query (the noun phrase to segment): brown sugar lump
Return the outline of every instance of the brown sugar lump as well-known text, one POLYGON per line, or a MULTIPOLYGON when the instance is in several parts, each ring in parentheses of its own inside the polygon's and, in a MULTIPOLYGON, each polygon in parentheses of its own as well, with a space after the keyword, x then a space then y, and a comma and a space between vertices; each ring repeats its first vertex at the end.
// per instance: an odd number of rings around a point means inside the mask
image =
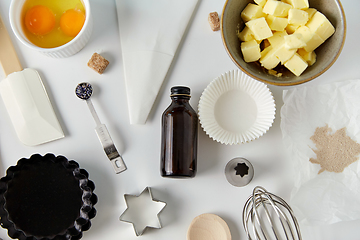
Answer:
POLYGON ((208 19, 210 26, 213 31, 217 31, 220 30, 220 20, 217 12, 211 12, 208 17, 208 19))
POLYGON ((100 74, 102 74, 108 65, 109 63, 109 61, 107 60, 99 54, 98 53, 94 53, 91 58, 87 64, 88 66, 100 74))

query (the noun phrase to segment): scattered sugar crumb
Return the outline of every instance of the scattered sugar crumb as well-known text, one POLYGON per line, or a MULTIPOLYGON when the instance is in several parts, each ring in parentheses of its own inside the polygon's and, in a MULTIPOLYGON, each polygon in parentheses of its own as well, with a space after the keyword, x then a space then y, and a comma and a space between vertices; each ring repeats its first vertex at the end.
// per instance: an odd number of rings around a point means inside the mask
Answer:
POLYGON ((217 31, 220 30, 220 20, 217 12, 211 12, 208 17, 208 19, 210 26, 213 31, 217 31))

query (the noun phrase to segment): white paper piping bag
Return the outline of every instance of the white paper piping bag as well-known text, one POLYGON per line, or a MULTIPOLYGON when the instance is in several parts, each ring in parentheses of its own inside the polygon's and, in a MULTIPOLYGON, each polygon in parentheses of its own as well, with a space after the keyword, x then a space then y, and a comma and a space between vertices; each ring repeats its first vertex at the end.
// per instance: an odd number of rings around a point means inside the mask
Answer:
POLYGON ((125 81, 130 121, 131 124, 145 124, 146 121, 177 50, 177 49, 197 4, 198 0, 125 0, 116 0, 122 53, 124 65, 125 81))

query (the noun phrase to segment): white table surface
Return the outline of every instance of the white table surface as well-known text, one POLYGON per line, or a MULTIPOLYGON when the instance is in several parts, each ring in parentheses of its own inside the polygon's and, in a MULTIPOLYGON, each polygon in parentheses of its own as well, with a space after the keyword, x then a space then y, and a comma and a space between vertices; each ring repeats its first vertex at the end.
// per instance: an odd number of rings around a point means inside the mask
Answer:
MULTIPOLYGON (((220 32, 212 32, 207 21, 208 14, 213 11, 221 12, 225 0, 200 0, 190 25, 149 117, 146 125, 130 125, 125 91, 123 69, 115 4, 114 0, 90 0, 94 19, 94 29, 90 41, 82 51, 71 57, 64 59, 52 59, 26 48, 10 33, 22 65, 36 69, 41 75, 66 135, 63 139, 34 147, 28 147, 21 144, 17 138, 2 101, 0 103, 0 171, 2 176, 10 165, 16 165, 17 160, 23 157, 29 157, 35 153, 45 154, 49 152, 75 160, 88 171, 96 186, 95 192, 99 199, 96 205, 97 215, 92 221, 92 228, 84 233, 83 240, 137 239, 130 223, 119 222, 119 216, 126 209, 123 194, 138 194, 147 186, 152 187, 154 197, 168 203, 160 217, 163 224, 163 229, 149 229, 140 239, 163 239, 184 240, 189 225, 193 218, 203 213, 213 213, 222 217, 229 225, 234 240, 246 239, 241 218, 243 205, 255 186, 260 185, 288 201, 293 183, 291 158, 288 157, 282 144, 282 135, 280 129, 280 111, 284 87, 269 86, 275 98, 277 108, 275 122, 267 133, 255 141, 241 145, 232 146, 222 145, 212 140, 200 128, 199 135, 198 160, 198 173, 194 179, 184 180, 165 179, 160 176, 159 168, 160 154, 160 115, 170 103, 169 90, 173 85, 189 85, 192 90, 191 105, 196 109, 201 93, 212 80, 223 73, 237 68, 226 53, 222 43, 220 32), (92 99, 101 120, 106 124, 117 147, 122 151, 128 170, 118 175, 114 173, 111 165, 105 155, 94 131, 95 124, 85 103, 77 98, 74 93, 75 86, 82 81, 87 81, 93 84, 96 92, 92 99), (224 174, 225 166, 233 157, 246 157, 255 167, 255 176, 250 184, 242 188, 236 188, 228 183, 224 174), (110 64, 103 75, 97 74, 85 65, 95 50, 109 60, 110 64)), ((360 78, 359 44, 360 34, 360 0, 342 0, 347 20, 347 36, 345 45, 339 58, 329 70, 308 85, 360 78)), ((300 226, 305 240, 359 239, 359 221, 342 223, 324 227, 312 227, 300 226)), ((9 30, 8 14, 10 0, 0 0, 0 12, 9 30)), ((6 230, 0 228, 0 238, 9 239, 6 230)))

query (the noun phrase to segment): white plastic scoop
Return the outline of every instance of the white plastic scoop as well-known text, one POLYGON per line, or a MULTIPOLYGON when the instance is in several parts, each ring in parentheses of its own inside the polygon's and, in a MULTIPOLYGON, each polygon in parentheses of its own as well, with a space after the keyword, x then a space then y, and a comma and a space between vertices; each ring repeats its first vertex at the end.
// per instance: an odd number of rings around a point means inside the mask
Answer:
POLYGON ((40 77, 37 71, 29 68, 23 70, 17 56, 5 26, 0 15, 0 62, 6 77, 4 80, 0 81, 0 94, 2 98, 18 137, 23 144, 30 146, 34 146, 64 137, 64 134, 59 123, 40 77))

